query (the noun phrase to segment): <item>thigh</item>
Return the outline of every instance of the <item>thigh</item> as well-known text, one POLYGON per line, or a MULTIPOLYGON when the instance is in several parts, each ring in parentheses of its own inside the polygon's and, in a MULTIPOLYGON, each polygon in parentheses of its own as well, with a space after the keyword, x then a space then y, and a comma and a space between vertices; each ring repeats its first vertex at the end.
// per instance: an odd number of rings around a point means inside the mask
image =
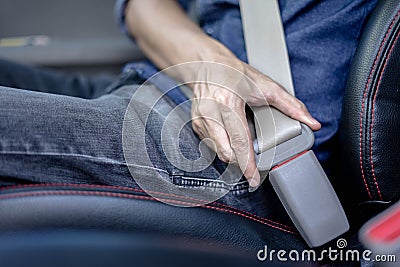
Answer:
POLYGON ((29 66, 16 63, 0 59, 0 85, 8 87, 35 91, 79 97, 84 98, 95 98, 105 93, 107 87, 112 83, 113 79, 111 76, 98 76, 88 77, 84 75, 64 73, 63 72, 42 68, 29 66))
POLYGON ((75 183, 109 185, 143 189, 148 185, 167 196, 172 196, 168 187, 172 186, 176 189, 181 189, 185 198, 200 203, 199 198, 225 194, 217 203, 218 209, 223 209, 226 205, 264 218, 272 228, 281 228, 283 222, 285 231, 294 232, 293 226, 269 184, 265 183, 260 189, 253 193, 248 193, 248 183, 242 178, 238 181, 230 183, 228 179, 219 179, 227 166, 216 160, 211 160, 209 165, 202 169, 197 169, 195 161, 206 154, 206 150, 199 151, 200 142, 186 121, 190 114, 181 114, 176 118, 169 119, 169 114, 177 107, 167 97, 160 97, 160 92, 152 86, 145 87, 143 98, 131 99, 138 86, 127 86, 95 99, 86 99, 31 91, 0 87, 0 185, 31 183, 75 183), (159 100, 155 106, 154 98, 159 100), (173 146, 178 141, 178 146, 173 146))
MULTIPOLYGON (((175 165, 171 164, 163 153, 159 132, 166 112, 174 107, 172 102, 165 100, 155 109, 148 125, 144 117, 149 107, 144 103, 136 102, 128 119, 133 127, 128 136, 131 145, 125 150, 131 150, 134 157, 130 161, 125 162, 122 136, 125 113, 133 95, 139 85, 121 87, 109 94, 93 99, 88 99, 24 90, 15 90, 14 88, 0 87, 0 175, 4 181, 18 183, 79 183, 102 184, 137 187, 134 177, 150 177, 157 174, 167 181, 176 171, 175 165)), ((198 140, 191 131, 186 130, 185 139, 185 155, 196 155, 195 150, 191 152, 190 147, 197 147, 198 140)), ((209 171, 201 175, 210 178, 218 177, 218 172, 210 167, 209 171)), ((152 92, 159 91, 153 86, 149 86, 144 90, 149 97, 152 92)))
POLYGON ((191 163, 184 160, 200 158, 199 140, 187 124, 178 136, 167 134, 162 141, 161 130, 168 115, 175 105, 166 98, 162 98, 154 107, 152 100, 162 94, 152 85, 143 88, 144 99, 130 101, 138 86, 126 86, 95 99, 85 99, 74 97, 0 87, 0 177, 13 177, 18 182, 79 182, 136 186, 133 177, 148 177, 160 175, 162 179, 168 180, 173 178, 176 183, 185 183, 185 177, 192 178, 188 185, 196 185, 198 179, 217 179, 221 171, 213 165, 203 170, 193 170, 191 163), (174 143, 176 138, 180 138, 179 148, 166 149, 171 153, 165 153, 164 147, 174 143), (124 123, 130 127, 123 133, 124 123), (123 147, 123 135, 128 143, 123 147), (184 162, 176 164, 177 159, 184 162), (131 155, 126 161, 126 155, 131 155))
POLYGON ((123 117, 129 98, 129 92, 119 96, 109 95, 92 100, 73 97, 4 87, 0 87, 0 177, 6 177, 7 182, 22 183, 86 183, 124 185, 134 186, 132 179, 124 162, 121 145, 121 133, 123 117))

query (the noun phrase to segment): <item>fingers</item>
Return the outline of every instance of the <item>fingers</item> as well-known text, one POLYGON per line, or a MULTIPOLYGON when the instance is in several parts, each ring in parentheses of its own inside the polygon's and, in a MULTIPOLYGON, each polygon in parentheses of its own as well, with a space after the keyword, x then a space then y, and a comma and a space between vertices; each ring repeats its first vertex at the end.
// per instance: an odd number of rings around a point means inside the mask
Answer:
POLYGON ((288 116, 305 124, 309 126, 314 131, 321 129, 321 125, 316 119, 312 117, 305 105, 299 100, 295 97, 290 94, 283 88, 277 84, 273 83, 268 90, 270 91, 266 95, 267 100, 269 104, 275 107, 288 116))
POLYGON ((257 187, 260 183, 260 175, 257 168, 255 160, 255 156, 251 138, 250 131, 246 119, 244 107, 244 102, 242 107, 237 109, 223 105, 220 106, 222 119, 225 126, 225 129, 228 135, 230 144, 238 165, 246 178, 248 180, 251 187, 257 187))
POLYGON ((250 130, 248 126, 244 109, 245 105, 243 101, 234 95, 229 96, 229 104, 221 99, 209 101, 203 98, 197 102, 197 98, 193 103, 192 118, 192 125, 194 130, 202 140, 212 140, 212 143, 206 141, 207 145, 216 152, 219 158, 226 163, 233 163, 237 164, 248 181, 251 187, 257 187, 260 183, 260 176, 256 164, 254 151, 251 138, 250 130))
POLYGON ((227 163, 235 163, 237 162, 233 152, 231 148, 228 135, 221 122, 221 120, 216 120, 215 118, 205 117, 200 117, 202 118, 192 119, 192 125, 194 130, 202 140, 208 140, 204 142, 208 145, 207 146, 217 153, 219 159, 227 163))
POLYGON ((247 65, 247 70, 246 74, 254 81, 250 87, 253 92, 250 93, 250 97, 253 93, 253 98, 247 98, 252 100, 251 101, 250 105, 260 106, 265 105, 270 105, 275 107, 288 116, 305 124, 315 131, 320 129, 321 125, 316 119, 312 117, 305 105, 298 99, 290 94, 280 85, 267 76, 264 75, 252 67, 247 65), (261 96, 260 93, 257 98, 257 92, 261 92, 261 96), (256 89, 253 85, 257 85, 256 89), (264 103, 266 99, 267 103, 264 103))
POLYGON ((200 139, 204 140, 208 147, 217 153, 218 157, 224 162, 228 163, 232 163, 236 162, 233 152, 230 146, 228 135, 222 122, 222 120, 218 106, 215 100, 203 97, 204 98, 194 98, 192 104, 192 125, 193 129, 199 137, 200 139))

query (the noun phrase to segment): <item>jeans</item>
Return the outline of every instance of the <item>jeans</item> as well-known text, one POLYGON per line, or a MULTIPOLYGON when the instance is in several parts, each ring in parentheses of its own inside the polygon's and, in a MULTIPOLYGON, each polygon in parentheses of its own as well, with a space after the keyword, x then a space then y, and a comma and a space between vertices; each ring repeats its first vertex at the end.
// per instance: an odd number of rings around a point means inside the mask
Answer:
MULTIPOLYGON (((0 185, 31 183, 82 183, 139 187, 133 178, 148 175, 150 168, 176 184, 185 187, 202 187, 206 190, 213 190, 217 188, 231 191, 221 200, 264 216, 266 212, 263 207, 266 206, 264 194, 275 195, 273 191, 265 193, 265 187, 271 190, 267 182, 254 193, 248 193, 248 184, 243 177, 233 186, 216 180, 225 169, 226 165, 215 158, 212 165, 202 171, 190 172, 177 169, 163 153, 161 146, 160 128, 167 115, 176 105, 166 97, 155 106, 151 114, 150 122, 144 127, 141 116, 143 109, 138 102, 129 118, 135 120, 136 130, 145 127, 146 148, 153 166, 146 166, 142 163, 143 151, 135 151, 136 161, 127 163, 123 153, 122 140, 122 131, 125 112, 132 97, 142 82, 134 72, 123 74, 115 80, 109 77, 87 77, 61 73, 50 70, 34 68, 0 60, 0 86, 0 107, 0 185)), ((200 141, 189 125, 179 135, 180 150, 185 158, 194 159, 200 156, 199 145, 200 141)), ((130 140, 134 149, 138 148, 139 132, 132 132, 130 140)), ((277 214, 290 223, 280 206, 279 200, 273 199, 274 206, 279 206, 277 214)), ((155 86, 147 85, 146 91, 149 96, 160 93, 155 86)))

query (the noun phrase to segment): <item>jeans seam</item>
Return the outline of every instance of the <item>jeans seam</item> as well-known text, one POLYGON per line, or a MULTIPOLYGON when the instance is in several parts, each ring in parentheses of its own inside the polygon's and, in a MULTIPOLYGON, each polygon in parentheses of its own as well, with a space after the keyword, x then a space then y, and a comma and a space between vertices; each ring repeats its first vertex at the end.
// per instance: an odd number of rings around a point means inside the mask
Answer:
POLYGON ((127 163, 114 160, 109 158, 101 157, 97 157, 89 155, 69 153, 42 152, 35 152, 7 151, 0 151, 0 155, 14 155, 37 156, 58 156, 73 157, 99 160, 107 163, 116 164, 126 166, 129 168, 130 166, 145 169, 149 169, 162 172, 169 176, 173 184, 187 188, 192 187, 203 187, 213 189, 223 189, 235 192, 239 192, 244 190, 248 188, 248 185, 246 181, 243 181, 231 184, 224 181, 216 180, 208 178, 196 177, 189 177, 180 175, 176 175, 172 174, 165 170, 153 167, 141 165, 127 163))
POLYGON ((99 160, 108 163, 122 165, 129 167, 130 166, 138 167, 146 169, 150 169, 163 172, 164 173, 168 174, 170 173, 165 170, 148 166, 140 165, 117 161, 109 158, 101 157, 97 157, 89 155, 80 154, 68 153, 38 152, 30 153, 30 152, 8 151, 0 151, 0 155, 7 155, 5 154, 16 155, 37 156, 58 156, 77 157, 91 159, 99 160))
POLYGON ((215 180, 204 178, 189 177, 178 175, 170 175, 173 184, 187 188, 193 188, 204 187, 214 189, 223 189, 235 192, 239 192, 247 189, 249 184, 245 181, 243 181, 235 183, 227 183, 224 181, 219 180, 215 180))

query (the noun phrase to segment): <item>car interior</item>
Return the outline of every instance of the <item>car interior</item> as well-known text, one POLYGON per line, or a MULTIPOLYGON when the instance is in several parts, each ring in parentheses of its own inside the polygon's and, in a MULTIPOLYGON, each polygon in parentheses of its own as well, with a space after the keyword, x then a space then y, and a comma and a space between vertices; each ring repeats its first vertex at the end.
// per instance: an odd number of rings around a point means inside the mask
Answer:
MULTIPOLYGON (((267 228, 277 229, 276 236, 270 236, 281 243, 283 248, 290 249, 290 244, 286 244, 287 236, 292 234, 278 224, 245 211, 213 202, 199 207, 183 208, 159 202, 144 191, 123 187, 83 184, 25 184, 0 188, 0 266, 206 266, 288 266, 278 262, 258 262, 257 253, 267 242, 261 233, 267 228)), ((395 204, 400 200, 400 137, 400 5, 400 0, 379 0, 365 27, 359 45, 352 61, 345 94, 338 142, 341 151, 336 155, 338 179, 331 182, 346 212, 352 229, 344 236, 356 247, 397 254, 400 262, 400 206, 395 204), (369 237, 369 227, 375 228, 379 221, 369 225, 365 223, 389 208, 392 212, 380 217, 383 221, 392 214, 394 219, 387 225, 383 244, 369 237)), ((61 1, 39 0, 0 0, 0 58, 27 64, 92 75, 97 72, 116 77, 125 63, 144 58, 139 48, 117 29, 113 12, 114 0, 77 0, 61 1)), ((172 200, 185 201, 174 195, 168 196, 155 192, 158 197, 172 200)), ((311 262, 306 266, 331 266, 327 263, 311 262)), ((343 263, 331 263, 335 266, 348 266, 343 263)), ((374 266, 358 262, 356 266, 374 266)), ((303 266, 301 262, 289 266, 303 266)), ((333 244, 326 244, 318 250, 333 244)), ((299 234, 299 242, 304 242, 299 234)))

